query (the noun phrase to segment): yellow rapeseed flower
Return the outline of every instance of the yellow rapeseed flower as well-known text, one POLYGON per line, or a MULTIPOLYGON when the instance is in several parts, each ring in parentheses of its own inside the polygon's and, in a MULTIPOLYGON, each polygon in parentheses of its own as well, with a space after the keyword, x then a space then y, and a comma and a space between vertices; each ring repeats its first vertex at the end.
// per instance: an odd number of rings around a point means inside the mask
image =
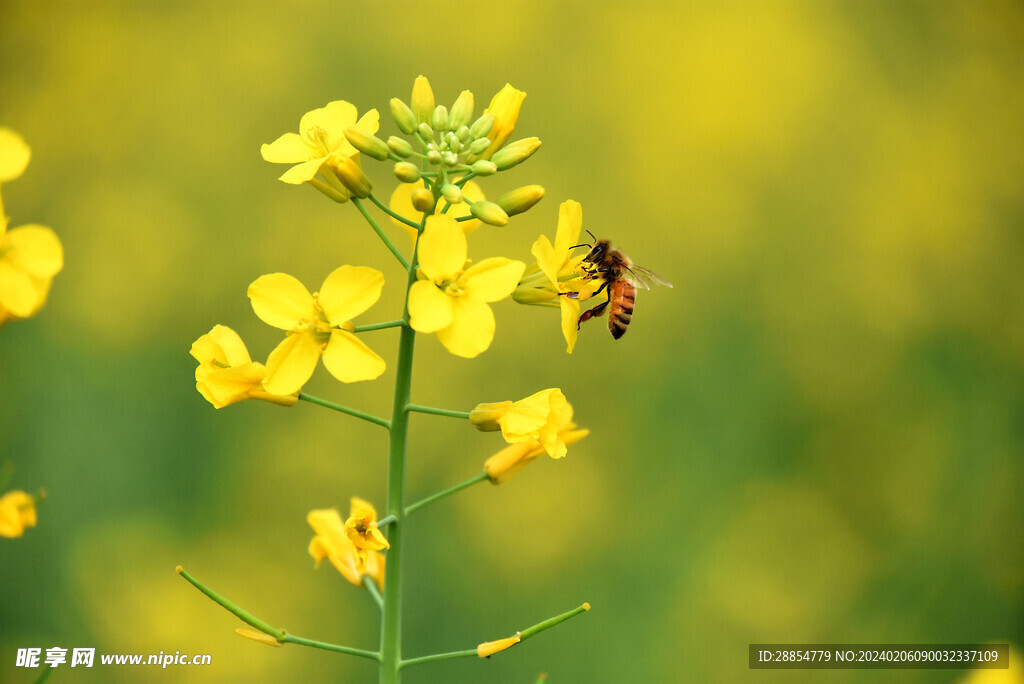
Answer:
POLYGON ((318 293, 312 294, 294 277, 281 273, 263 275, 249 286, 248 293, 257 316, 270 325, 288 331, 288 335, 271 353, 267 362, 267 375, 263 382, 265 390, 276 395, 286 395, 299 391, 311 376, 321 355, 328 371, 337 379, 346 383, 375 379, 386 370, 386 362, 353 334, 354 327, 350 320, 370 308, 379 298, 384 282, 383 274, 373 268, 344 265, 329 274, 318 293))
POLYGON ((481 431, 500 430, 506 442, 510 444, 536 442, 553 458, 562 458, 567 451, 562 435, 570 427, 573 410, 560 389, 550 388, 536 393, 524 399, 514 402, 480 404, 470 414, 470 422, 481 431))
POLYGON ((513 296, 514 301, 525 304, 559 307, 561 312, 561 329, 567 344, 567 353, 572 353, 577 340, 581 301, 588 299, 601 284, 600 279, 587 279, 585 271, 580 266, 586 252, 582 250, 574 257, 570 248, 578 244, 582 225, 582 207, 577 201, 569 200, 560 204, 559 217, 554 244, 544 234, 534 242, 531 251, 537 261, 527 268, 513 296), (574 297, 565 296, 569 293, 580 293, 574 297))
POLYGON ((202 336, 193 343, 190 353, 199 363, 195 373, 197 390, 216 408, 221 408, 246 399, 259 399, 286 406, 294 405, 297 401, 297 392, 285 395, 274 395, 265 390, 262 383, 268 372, 263 364, 252 361, 245 344, 234 330, 226 326, 216 325, 210 332, 202 336))
POLYGON ((346 520, 344 530, 347 537, 353 544, 357 570, 362 573, 368 573, 369 561, 368 554, 390 547, 389 543, 378 528, 376 510, 369 502, 357 497, 351 497, 350 517, 346 520))
POLYGON ((489 642, 485 642, 478 645, 477 649, 477 653, 480 658, 488 658, 493 655, 509 648, 517 644, 521 641, 521 635, 517 633, 515 636, 510 637, 489 642))
POLYGON ((295 164, 278 179, 286 183, 299 184, 311 180, 328 160, 337 156, 357 158, 359 153, 346 137, 345 130, 353 127, 366 134, 375 134, 379 127, 379 115, 376 109, 370 110, 357 120, 357 108, 352 104, 343 100, 329 102, 325 107, 310 111, 301 118, 299 133, 285 133, 272 143, 261 145, 261 155, 268 162, 295 164))
POLYGON ((315 560, 318 568, 324 558, 329 559, 336 569, 353 585, 362 586, 363 577, 369 575, 381 589, 384 583, 385 561, 383 554, 376 550, 366 551, 363 570, 359 568, 357 549, 346 533, 345 525, 336 509, 320 509, 309 512, 307 520, 316 533, 309 546, 309 552, 315 560))
MULTIPOLYGON (((418 183, 400 183, 393 192, 389 202, 390 209, 396 213, 407 218, 416 223, 422 222, 423 213, 413 206, 412 195, 417 190, 425 189, 424 183, 421 179, 418 183)), ((479 185, 473 181, 467 181, 462 188, 462 195, 467 201, 452 204, 446 212, 447 201, 442 197, 436 204, 434 214, 444 214, 456 219, 471 215, 470 202, 484 201, 485 196, 479 185)), ((482 224, 480 220, 475 218, 458 222, 464 233, 468 236, 482 224)), ((411 239, 415 241, 418 234, 416 230, 404 223, 392 217, 391 221, 409 234, 411 239)))
POLYGON ((479 157, 483 159, 490 159, 493 154, 504 146, 514 129, 526 93, 515 88, 507 83, 504 87, 493 97, 488 108, 484 110, 484 114, 490 114, 494 116, 494 123, 488 134, 491 143, 479 157))
POLYGON ((467 261, 468 246, 465 234, 455 220, 446 214, 427 217, 425 229, 419 242, 419 280, 411 286, 408 297, 410 324, 417 331, 427 333, 437 332, 440 341, 452 354, 466 358, 473 358, 488 348, 494 336, 495 320, 489 304, 509 296, 515 288, 526 265, 503 257, 489 258, 470 266, 467 261))
MULTIPOLYGON (((53 277, 63 268, 63 248, 55 233, 48 227, 31 224, 8 230, 9 222, 0 196, 0 325, 11 319, 24 318, 34 315, 45 303, 53 277)), ((0 183, 16 179, 23 173, 31 157, 31 151, 19 134, 7 128, 0 128, 0 183)))
POLYGON ((13 490, 0 497, 0 537, 14 538, 22 536, 25 529, 36 525, 37 519, 35 505, 35 498, 23 491, 13 490))

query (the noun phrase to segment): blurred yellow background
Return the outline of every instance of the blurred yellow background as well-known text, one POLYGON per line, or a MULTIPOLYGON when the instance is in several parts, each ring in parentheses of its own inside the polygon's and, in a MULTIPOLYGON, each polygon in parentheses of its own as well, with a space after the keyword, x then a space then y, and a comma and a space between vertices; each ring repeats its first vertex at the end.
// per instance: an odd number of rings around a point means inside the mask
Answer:
MULTIPOLYGON (((601 322, 585 325, 575 355, 566 356, 555 311, 500 302, 493 347, 473 362, 453 357, 430 335, 418 339, 413 401, 459 409, 561 386, 590 435, 561 461, 540 460, 502 487, 479 485, 410 519, 404 647, 407 656, 473 647, 589 601, 594 610, 489 661, 457 660, 406 671, 407 682, 532 682, 544 671, 551 682, 769 681, 957 681, 956 671, 750 672, 746 645, 753 642, 1024 642, 1024 275, 1024 9, 1015 2, 690 2, 457 4, 312 2, 81 3, 9 0, 0 5, 0 123, 21 132, 34 151, 28 171, 2 190, 12 225, 42 222, 61 236, 67 260, 40 315, 0 329, 0 457, 17 465, 12 487, 48 490, 37 527, 18 540, 0 540, 0 682, 31 682, 38 672, 13 667, 17 647, 94 647, 102 653, 210 653, 209 668, 77 668, 50 681, 376 681, 371 662, 293 646, 273 650, 233 635, 240 623, 174 574, 177 563, 268 622, 303 636, 374 650, 379 631, 376 607, 328 566, 313 571, 306 512, 361 496, 384 505, 385 432, 304 403, 289 410, 254 401, 216 411, 195 391, 189 345, 218 322, 235 328, 261 361, 281 337, 253 315, 245 289, 259 274, 287 271, 314 289, 343 262, 379 267, 391 286, 360 324, 397 318, 403 275, 353 208, 274 180, 285 168, 261 161, 258 146, 296 128, 301 114, 338 98, 382 111, 382 137, 397 133, 386 104, 427 74, 441 103, 471 88, 480 110, 506 81, 528 93, 514 137, 537 135, 545 144, 531 161, 481 184, 492 197, 519 185, 544 184, 548 197, 504 228, 483 227, 471 237, 470 256, 526 259, 538 234, 553 235, 560 201, 578 199, 588 227, 676 285, 640 294, 630 334, 614 343, 601 322)), ((501 441, 448 419, 417 415, 413 422, 407 490, 416 499, 475 474, 501 441)), ((387 416, 395 371, 374 382, 343 387, 320 369, 308 387, 313 394, 387 416)), ((364 161, 382 198, 395 186, 387 165, 364 161)), ((373 349, 393 360, 397 332, 370 332, 373 349)))

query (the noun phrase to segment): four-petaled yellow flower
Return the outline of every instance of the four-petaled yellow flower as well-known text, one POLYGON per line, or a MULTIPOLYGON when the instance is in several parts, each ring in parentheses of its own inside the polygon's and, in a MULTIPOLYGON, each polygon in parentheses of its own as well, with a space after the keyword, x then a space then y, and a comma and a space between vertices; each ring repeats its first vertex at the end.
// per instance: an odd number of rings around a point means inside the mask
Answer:
POLYGON ((567 353, 572 353, 578 336, 578 322, 581 310, 580 302, 589 298, 601 285, 600 279, 587 279, 580 265, 587 251, 581 250, 573 257, 571 248, 578 244, 582 223, 582 207, 577 201, 569 200, 560 205, 559 216, 554 245, 544 234, 534 242, 531 251, 537 261, 527 268, 513 296, 518 303, 548 306, 559 306, 561 313, 561 329, 567 344, 567 353), (569 293, 579 293, 573 297, 565 296, 569 293))
MULTIPOLYGON (((58 238, 50 228, 39 225, 26 225, 7 231, 9 223, 0 196, 0 325, 11 319, 29 317, 38 312, 45 303, 53 277, 63 268, 63 248, 58 238)), ((30 159, 31 151, 20 135, 7 128, 0 128, 0 184, 17 178, 23 173, 30 159)))
MULTIPOLYGON (((484 469, 491 483, 496 485, 505 482, 538 457, 548 451, 538 438, 511 444, 492 456, 485 462, 484 469)), ((589 434, 589 429, 577 429, 576 425, 572 420, 572 409, 570 405, 567 412, 562 414, 562 421, 556 432, 556 439, 563 447, 581 440, 589 434)))
MULTIPOLYGON (((422 222, 423 213, 413 207, 412 195, 416 190, 425 189, 424 181, 413 183, 400 183, 389 200, 389 208, 396 213, 416 223, 422 222)), ((470 203, 485 200, 485 196, 478 184, 473 181, 467 181, 462 190, 463 197, 470 201, 465 201, 453 204, 446 210, 448 203, 443 197, 438 200, 435 207, 435 214, 443 213, 456 219, 471 215, 470 203)), ((468 235, 475 231, 481 224, 481 220, 473 218, 458 222, 464 233, 468 235)), ((409 234, 411 239, 415 241, 418 235, 418 231, 410 226, 392 217, 391 221, 396 225, 402 228, 409 234)))
POLYGON ((22 536, 26 528, 35 526, 37 521, 35 505, 35 498, 23 491, 15 490, 6 493, 0 499, 0 537, 16 538, 22 536))
POLYGON ((376 510, 370 503, 357 497, 352 497, 350 504, 350 515, 345 524, 345 534, 354 546, 357 571, 364 573, 368 573, 368 553, 391 547, 389 543, 378 528, 376 510))
POLYGON ((325 107, 310 111, 300 119, 300 133, 285 133, 271 144, 264 144, 261 148, 261 153, 266 162, 296 164, 278 179, 287 183, 298 184, 311 180, 331 157, 342 156, 358 159, 358 152, 345 137, 345 130, 352 127, 372 136, 379 129, 379 115, 376 109, 370 110, 357 120, 357 107, 346 101, 340 100, 328 103, 325 107))
POLYGON ((197 390, 217 409, 248 399, 259 399, 287 406, 297 403, 297 393, 282 395, 271 394, 265 390, 262 383, 268 372, 263 364, 252 361, 246 346, 237 333, 227 326, 216 325, 212 330, 195 341, 192 346, 190 353, 199 363, 195 373, 197 390))
POLYGON ((504 439, 511 444, 535 442, 554 459, 562 458, 566 452, 566 444, 562 436, 571 424, 573 409, 559 389, 551 388, 536 393, 520 401, 479 404, 470 414, 470 421, 478 430, 485 431, 501 430, 504 439))
POLYGON ((316 533, 309 546, 309 552, 316 562, 318 567, 324 558, 328 558, 337 570, 353 585, 362 586, 364 576, 369 576, 383 589, 385 569, 385 557, 377 550, 369 550, 365 552, 364 567, 360 570, 357 550, 351 539, 347 536, 345 525, 336 509, 320 509, 309 512, 307 520, 316 533))
POLYGON ((344 265, 329 274, 318 293, 312 294, 294 277, 281 273, 263 275, 249 286, 248 293, 257 316, 270 325, 288 331, 288 335, 271 353, 267 362, 267 375, 263 382, 264 387, 270 394, 285 395, 299 391, 311 376, 321 355, 327 370, 336 378, 345 383, 376 379, 386 370, 386 362, 355 336, 350 320, 370 308, 379 298, 384 282, 383 274, 373 268, 344 265))
POLYGON ((489 258, 468 267, 467 257, 468 249, 466 236, 455 220, 446 214, 427 217, 424 231, 419 241, 419 280, 410 287, 408 298, 410 325, 417 331, 427 333, 437 332, 440 341, 452 354, 471 359, 489 348, 494 335, 495 320, 489 304, 510 296, 525 268, 524 263, 501 257, 489 258))
POLYGON ((488 108, 484 110, 484 114, 491 114, 494 118, 494 123, 487 137, 491 140, 491 144, 479 157, 483 159, 490 159, 493 154, 504 146, 514 129, 516 124, 521 106, 526 96, 526 92, 520 91, 507 83, 492 99, 488 108))

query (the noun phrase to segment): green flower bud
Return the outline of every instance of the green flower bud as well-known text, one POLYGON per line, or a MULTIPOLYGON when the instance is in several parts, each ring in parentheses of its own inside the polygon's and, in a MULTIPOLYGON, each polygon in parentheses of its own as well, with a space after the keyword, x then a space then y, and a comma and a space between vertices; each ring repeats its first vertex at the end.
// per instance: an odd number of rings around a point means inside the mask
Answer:
POLYGON ((521 187, 506 193, 496 200, 496 204, 504 210, 508 216, 511 216, 525 212, 533 206, 543 198, 545 194, 545 189, 539 185, 530 185, 521 187))
POLYGON ((457 186, 449 183, 441 187, 441 192, 446 201, 450 204, 457 204, 463 202, 463 197, 461 189, 457 186))
POLYGON ((485 151, 489 147, 491 140, 485 137, 473 141, 469 147, 469 154, 478 155, 485 151))
POLYGON ((497 172, 498 168, 494 162, 487 160, 478 160, 472 164, 472 170, 476 175, 481 176, 491 175, 497 172))
POLYGON ((469 123, 472 117, 474 106, 474 96, 470 90, 462 91, 452 107, 450 119, 450 127, 454 130, 459 129, 469 123))
POLYGON ((434 109, 431 121, 434 130, 441 131, 449 130, 449 117, 447 108, 443 105, 439 105, 434 109))
POLYGON ((418 211, 426 213, 434 212, 435 199, 432 192, 424 188, 418 188, 412 192, 412 203, 414 208, 418 211))
POLYGON ((485 223, 497 226, 503 226, 507 224, 509 219, 504 210, 494 202, 484 201, 479 201, 471 204, 471 214, 485 223))
POLYGON ((416 127, 418 122, 410 107, 398 98, 391 98, 390 103, 391 113, 399 129, 406 134, 411 134, 416 127))
POLYGON ((468 126, 464 125, 461 125, 456 132, 457 137, 461 142, 466 143, 471 139, 471 135, 468 126))
POLYGON ((512 143, 499 150, 492 156, 492 160, 496 165, 499 171, 505 170, 521 163, 534 154, 541 145, 541 141, 536 136, 519 140, 512 143))
POLYGON ((381 161, 387 159, 389 150, 387 144, 375 136, 364 132, 356 128, 352 127, 345 130, 345 135, 349 142, 359 151, 373 158, 381 161))
POLYGON ((428 123, 420 123, 416 130, 416 134, 425 142, 428 142, 432 140, 434 135, 434 131, 428 123))
POLYGON ((444 164, 450 166, 455 166, 458 162, 458 157, 455 153, 450 151, 445 152, 441 153, 441 158, 444 164))
POLYGON ((420 174, 419 170, 414 164, 407 162, 399 162, 395 164, 394 169, 395 176, 401 181, 405 183, 412 183, 418 181, 420 178, 420 174))
POLYGON ((428 151, 427 157, 429 162, 436 165, 441 163, 441 154, 437 149, 428 151))
POLYGON ((415 80, 411 96, 411 108, 416 117, 419 122, 424 123, 429 121, 435 106, 434 96, 429 82, 426 77, 420 75, 415 80))
POLYGON ((328 160, 328 165, 349 192, 354 196, 362 199, 368 197, 372 190, 372 184, 359 165, 347 156, 342 155, 333 157, 328 160))
POLYGON ((490 131, 494 124, 495 119, 493 115, 488 113, 481 116, 474 122, 470 128, 470 133, 473 138, 481 138, 486 136, 490 131))
POLYGON ((390 136, 387 142, 387 146, 391 152, 400 157, 405 158, 409 157, 412 153, 412 148, 408 141, 402 138, 395 136, 390 136))
POLYGON ((457 154, 461 151, 463 146, 462 143, 454 133, 449 133, 446 141, 450 150, 457 154))

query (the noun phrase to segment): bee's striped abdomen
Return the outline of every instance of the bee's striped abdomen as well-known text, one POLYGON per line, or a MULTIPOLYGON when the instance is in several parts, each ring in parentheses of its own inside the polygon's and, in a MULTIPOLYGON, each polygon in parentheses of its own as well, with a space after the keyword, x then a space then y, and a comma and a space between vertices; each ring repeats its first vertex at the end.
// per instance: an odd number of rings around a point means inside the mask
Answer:
POLYGON ((630 323, 633 313, 636 289, 634 285, 627 280, 621 279, 613 282, 609 288, 609 298, 611 305, 609 316, 609 329, 614 339, 620 338, 625 332, 630 323))

